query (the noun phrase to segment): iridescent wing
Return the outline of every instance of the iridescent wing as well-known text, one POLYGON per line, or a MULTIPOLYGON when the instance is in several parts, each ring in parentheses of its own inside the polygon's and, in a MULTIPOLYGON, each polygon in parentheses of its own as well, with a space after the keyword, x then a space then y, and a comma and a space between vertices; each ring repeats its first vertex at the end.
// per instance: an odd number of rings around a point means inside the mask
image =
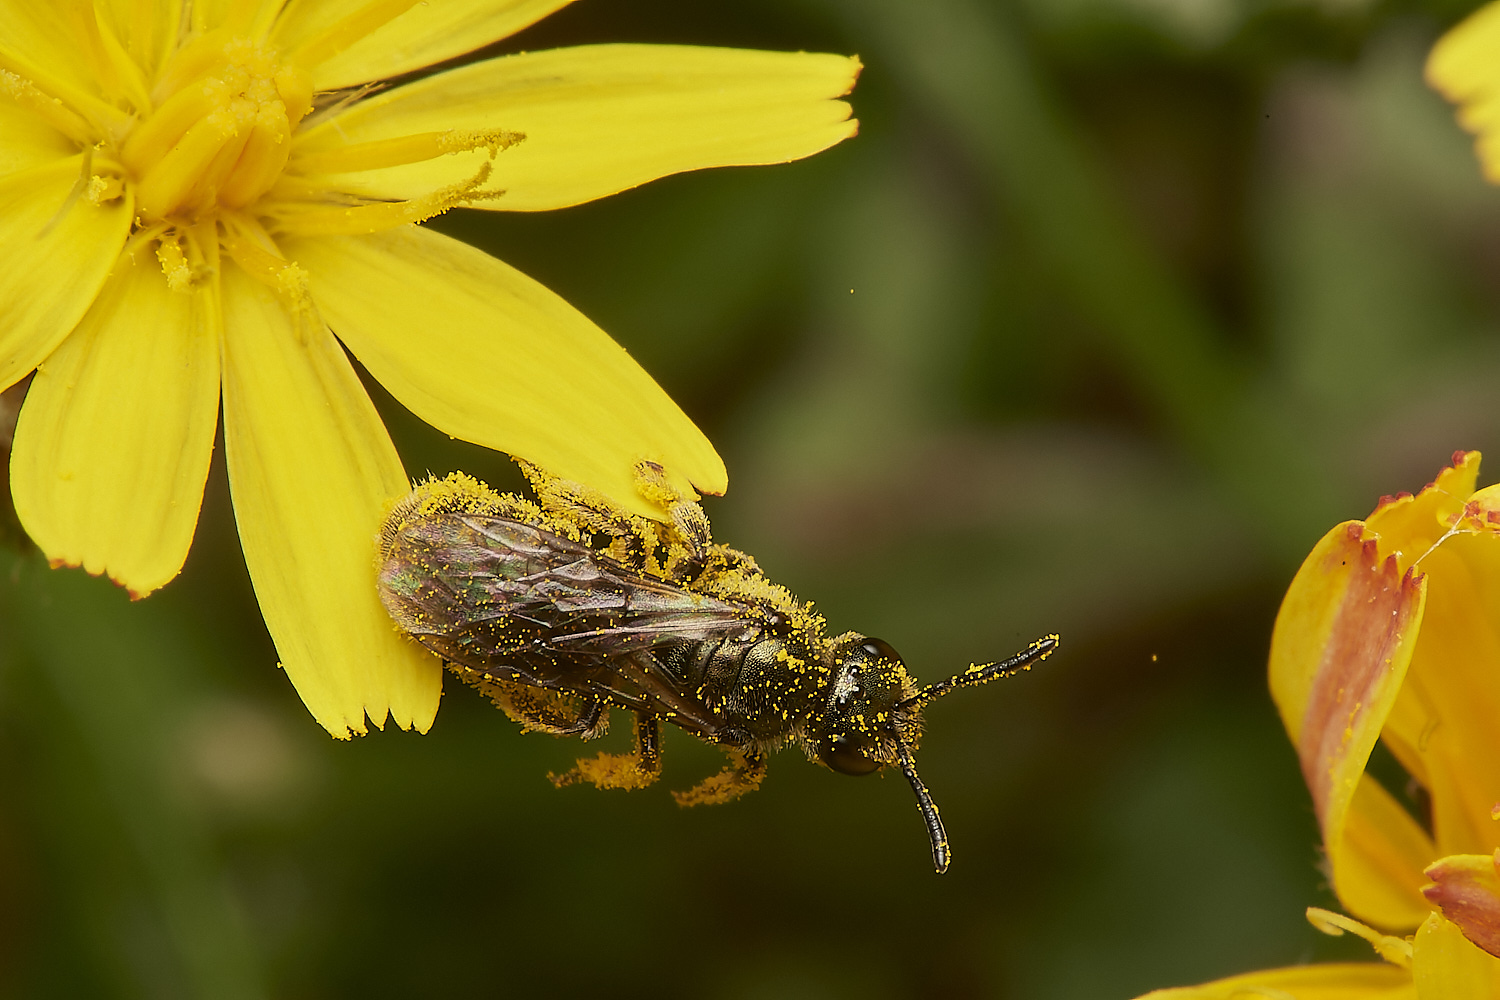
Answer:
POLYGON ((763 625, 741 607, 633 571, 579 543, 527 523, 497 516, 465 513, 443 513, 407 522, 388 544, 380 575, 381 599, 400 626, 447 659, 482 669, 510 667, 538 683, 547 682, 536 673, 581 667, 674 642, 694 642, 738 635, 763 625))

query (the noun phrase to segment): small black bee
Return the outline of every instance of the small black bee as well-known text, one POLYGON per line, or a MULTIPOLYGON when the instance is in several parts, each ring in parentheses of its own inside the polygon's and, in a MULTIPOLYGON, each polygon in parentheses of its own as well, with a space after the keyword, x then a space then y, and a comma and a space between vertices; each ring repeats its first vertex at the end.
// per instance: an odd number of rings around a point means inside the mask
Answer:
POLYGON ((809 758, 845 775, 862 775, 897 765, 911 784, 929 833, 936 870, 946 871, 951 853, 936 807, 914 766, 925 704, 949 692, 1027 670, 1057 649, 1058 635, 1048 635, 1006 661, 973 666, 950 678, 918 689, 895 650, 884 641, 851 632, 828 639, 823 617, 764 576, 751 556, 711 541, 709 523, 700 506, 674 491, 658 465, 642 462, 636 475, 640 492, 671 519, 664 523, 630 514, 598 492, 522 464, 538 500, 498 493, 462 473, 420 484, 390 512, 381 535, 379 591, 394 621, 527 729, 590 739, 605 732, 610 708, 634 712, 636 747, 633 754, 600 754, 551 779, 560 786, 587 780, 599 787, 634 788, 652 784, 660 774, 659 725, 663 720, 726 749, 731 761, 724 770, 674 797, 682 805, 724 802, 757 787, 766 772, 765 756, 790 741, 802 746, 809 758))

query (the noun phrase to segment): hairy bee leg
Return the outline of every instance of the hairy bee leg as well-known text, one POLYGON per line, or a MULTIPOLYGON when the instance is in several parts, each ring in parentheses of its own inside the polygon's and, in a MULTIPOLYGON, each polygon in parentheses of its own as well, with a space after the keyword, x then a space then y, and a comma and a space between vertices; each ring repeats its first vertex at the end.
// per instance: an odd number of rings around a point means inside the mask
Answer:
POLYGON ((592 758, 582 758, 577 761, 575 767, 561 775, 549 774, 549 778, 558 788, 587 781, 599 788, 619 788, 629 790, 648 786, 659 778, 661 766, 658 719, 653 715, 636 712, 636 748, 633 754, 616 754, 602 753, 592 758))
POLYGON ((764 756, 753 751, 728 749, 730 763, 720 772, 708 778, 687 791, 676 791, 672 793, 679 806, 685 807, 728 802, 758 788, 767 773, 767 766, 764 756))
POLYGON ((531 484, 543 511, 560 516, 590 532, 606 535, 613 540, 611 556, 638 571, 646 570, 659 541, 655 522, 626 513, 603 494, 579 483, 552 477, 529 463, 517 462, 531 484))
POLYGON ((706 565, 712 544, 710 522, 699 504, 687 498, 670 484, 661 465, 653 462, 640 462, 636 469, 637 489, 644 498, 661 506, 668 514, 680 544, 668 553, 666 572, 674 579, 695 575, 706 565))
POLYGON ((608 720, 603 714, 604 703, 598 698, 542 689, 523 682, 498 678, 491 675, 471 680, 480 691, 491 699, 510 718, 528 731, 542 732, 557 736, 580 736, 586 740, 601 736, 607 729, 608 720))

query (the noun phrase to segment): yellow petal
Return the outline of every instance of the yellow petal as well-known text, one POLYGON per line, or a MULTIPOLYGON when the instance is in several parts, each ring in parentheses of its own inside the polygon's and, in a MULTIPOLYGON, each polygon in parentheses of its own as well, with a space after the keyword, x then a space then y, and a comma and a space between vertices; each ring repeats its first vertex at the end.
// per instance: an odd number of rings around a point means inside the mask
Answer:
POLYGON ((1492 855, 1460 855, 1446 857, 1427 868, 1425 873, 1433 882, 1423 889, 1424 896, 1441 910, 1444 917, 1458 927, 1469 941, 1493 956, 1500 956, 1500 872, 1496 872, 1500 851, 1492 855))
POLYGON ((71 336, 43 363, 29 389, 17 426, 10 468, 15 509, 25 529, 55 564, 80 565, 90 573, 106 573, 141 597, 178 574, 191 543, 209 465, 218 413, 219 369, 219 312, 212 288, 189 293, 169 291, 154 256, 142 252, 135 263, 123 255, 116 274, 71 336))
POLYGON ((131 223, 132 209, 127 197, 97 207, 80 198, 69 204, 69 195, 80 176, 82 156, 76 156, 0 179, 0 313, 6 320, 0 327, 0 389, 15 384, 56 348, 88 309, 119 256, 131 223))
MULTIPOLYGON (((1500 756, 1496 742, 1496 719, 1500 719, 1500 495, 1492 488, 1467 496, 1472 479, 1456 482, 1432 503, 1433 515, 1426 523, 1411 524, 1408 538, 1377 514, 1370 519, 1371 527, 1382 526, 1382 543, 1421 553, 1418 569, 1426 575, 1427 597, 1421 630, 1403 688, 1386 722, 1385 738, 1395 755, 1430 792, 1436 855, 1489 853, 1500 846, 1500 824, 1490 818, 1490 810, 1500 798, 1500 756), (1440 543, 1430 537, 1436 529, 1447 532, 1440 543)), ((1416 498, 1421 501, 1445 487, 1441 476, 1436 487, 1416 498)), ((1472 453, 1467 463, 1477 471, 1478 457, 1472 453)))
POLYGON ((1454 924, 1435 913, 1429 915, 1414 938, 1413 974, 1419 1000, 1493 1000, 1500 995, 1500 961, 1484 952, 1467 940, 1454 924))
POLYGON ((1437 853, 1430 837, 1380 784, 1367 774, 1362 776, 1349 807, 1343 836, 1336 845, 1327 845, 1338 896, 1349 911, 1386 928, 1410 928, 1419 925, 1430 910, 1420 895, 1424 881, 1422 870, 1437 853))
MULTIPOLYGON (((856 133, 848 104, 835 99, 850 91, 860 68, 858 60, 839 56, 681 46, 601 45, 527 53, 480 62, 426 78, 357 103, 305 133, 296 151, 320 152, 351 142, 366 142, 447 129, 503 129, 525 133, 526 140, 496 155, 489 187, 506 191, 502 198, 476 203, 475 207, 527 211, 558 208, 594 199, 680 171, 730 165, 784 162, 808 156, 856 133)), ((407 199, 472 179, 489 158, 487 149, 396 167, 336 176, 334 184, 371 197, 407 199)))
POLYGON ((1417 996, 1409 971, 1383 963, 1328 963, 1274 969, 1237 976, 1198 986, 1158 990, 1144 996, 1139 1000, 1411 1000, 1417 996))
POLYGON ((37 3, 32 0, 0 0, 0 57, 7 68, 32 78, 38 84, 53 82, 63 85, 50 87, 54 97, 66 97, 65 88, 98 97, 98 84, 89 61, 80 57, 79 36, 65 13, 54 3, 37 3), (45 71, 47 79, 39 79, 24 68, 32 67, 45 71), (23 68, 15 70, 18 62, 23 68))
POLYGON ((179 0, 96 0, 94 8, 98 24, 111 35, 121 53, 141 68, 141 81, 152 78, 166 56, 178 44, 185 5, 179 0))
POLYGON ((638 460, 653 459, 705 492, 721 493, 728 485, 723 463, 707 439, 621 347, 558 296, 503 263, 463 243, 420 228, 406 227, 369 236, 287 240, 283 248, 309 272, 311 292, 324 318, 371 374, 419 417, 451 435, 528 459, 560 476, 593 486, 639 514, 663 516, 637 493, 633 471, 638 460))
POLYGON ((33 168, 71 159, 75 181, 78 161, 76 145, 38 116, 10 100, 0 99, 0 178, 33 168))
POLYGON ((1479 451, 1455 452, 1452 465, 1441 470, 1435 480, 1414 496, 1407 494, 1384 498, 1377 508, 1366 520, 1367 536, 1374 535, 1380 557, 1394 556, 1403 572, 1426 554, 1447 534, 1475 489, 1481 460, 1479 451))
POLYGON ((1477 134, 1476 148, 1490 180, 1500 179, 1500 62, 1495 55, 1500 49, 1500 4, 1492 3, 1483 7, 1450 31, 1435 45, 1427 64, 1427 77, 1430 84, 1460 106, 1460 120, 1465 127, 1477 134))
MULTIPOLYGON (((317 90, 328 90, 393 77, 470 52, 513 34, 566 5, 573 0, 424 0, 316 66, 312 77, 317 90)), ((278 46, 289 52, 330 29, 354 7, 343 0, 319 0, 293 5, 277 25, 275 35, 278 46)))
POLYGON ((226 455, 234 506, 245 556, 262 612, 288 675, 313 715, 336 737, 365 732, 365 714, 379 727, 389 712, 399 725, 427 731, 436 713, 441 682, 439 661, 397 633, 376 595, 374 544, 385 502, 410 488, 381 421, 336 342, 324 327, 309 320, 295 328, 282 305, 267 288, 231 266, 224 271, 225 332, 224 393, 226 455))
MULTIPOLYGON (((1296 748, 1320 823, 1333 870, 1333 882, 1342 899, 1349 877, 1369 875, 1369 865, 1350 872, 1346 867, 1353 855, 1345 849, 1345 828, 1363 770, 1405 676, 1423 622, 1424 580, 1412 571, 1401 572, 1394 556, 1381 557, 1357 521, 1335 527, 1321 540, 1299 570, 1283 602, 1273 632, 1269 672, 1272 695, 1296 748)), ((1400 926, 1411 912, 1370 912, 1345 902, 1355 914, 1381 926, 1400 926)), ((1383 892, 1357 893, 1361 904, 1390 894, 1383 892)))

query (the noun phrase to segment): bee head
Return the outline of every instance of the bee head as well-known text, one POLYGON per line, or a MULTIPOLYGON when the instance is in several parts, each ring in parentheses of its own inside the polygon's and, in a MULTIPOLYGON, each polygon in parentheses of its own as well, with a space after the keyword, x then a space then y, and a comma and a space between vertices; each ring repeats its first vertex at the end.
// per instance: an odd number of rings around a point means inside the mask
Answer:
POLYGON ((928 830, 936 871, 945 872, 950 860, 948 841, 935 804, 917 773, 913 751, 921 730, 921 711, 926 704, 958 688, 977 685, 1029 669, 1052 653, 1058 643, 1057 635, 1048 635, 1006 661, 972 666, 960 674, 918 689, 894 649, 880 640, 851 633, 834 641, 831 659, 832 676, 822 725, 816 744, 819 761, 839 773, 860 776, 889 765, 899 766, 912 787, 928 830))
POLYGON ((831 658, 832 675, 816 744, 818 760, 840 774, 860 776, 899 762, 897 745, 904 737, 895 705, 918 692, 898 653, 883 640, 850 633, 835 640, 831 658))

